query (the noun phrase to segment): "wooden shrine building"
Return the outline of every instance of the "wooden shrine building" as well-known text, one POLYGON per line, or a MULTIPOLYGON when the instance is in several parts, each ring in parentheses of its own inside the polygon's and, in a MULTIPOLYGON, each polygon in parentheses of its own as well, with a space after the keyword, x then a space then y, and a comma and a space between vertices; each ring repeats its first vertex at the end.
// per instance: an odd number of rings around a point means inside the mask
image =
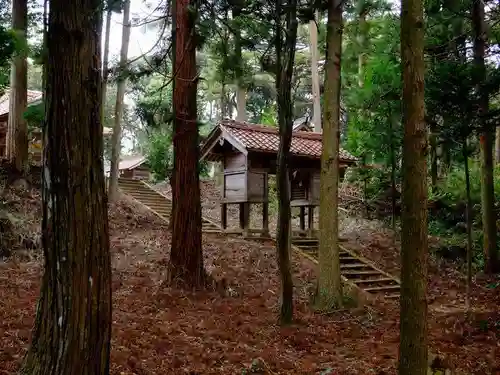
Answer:
MULTIPOLYGON (((268 205, 269 201, 268 182, 268 175, 276 173, 276 164, 279 145, 279 138, 278 129, 265 126, 226 120, 215 127, 205 140, 201 147, 200 156, 202 160, 222 163, 223 167, 221 214, 222 227, 227 233, 227 204, 238 204, 240 209, 240 229, 236 231, 247 236, 254 233, 259 233, 265 236, 269 235, 268 205), (257 204, 262 205, 262 229, 249 228, 250 205, 257 204)), ((298 233, 312 235, 314 211, 319 204, 320 173, 322 142, 322 134, 306 131, 297 131, 293 133, 290 154, 290 164, 294 167, 289 171, 291 188, 291 207, 300 207, 300 229, 298 233), (306 209, 308 218, 307 229, 305 224, 306 209)), ((356 162, 355 158, 344 150, 340 150, 340 171, 342 177, 346 168, 356 162)))
MULTIPOLYGON (((8 122, 10 106, 10 94, 8 88, 4 94, 5 95, 0 96, 0 159, 6 157, 6 147, 8 122)), ((29 132, 28 148, 30 163, 35 166, 39 166, 42 159, 42 128, 38 126, 32 129, 29 132)), ((41 91, 31 90, 27 90, 27 107, 35 106, 41 104, 42 104, 43 93, 41 91)), ((112 133, 112 129, 104 126, 103 131, 103 137, 109 137, 112 133)))

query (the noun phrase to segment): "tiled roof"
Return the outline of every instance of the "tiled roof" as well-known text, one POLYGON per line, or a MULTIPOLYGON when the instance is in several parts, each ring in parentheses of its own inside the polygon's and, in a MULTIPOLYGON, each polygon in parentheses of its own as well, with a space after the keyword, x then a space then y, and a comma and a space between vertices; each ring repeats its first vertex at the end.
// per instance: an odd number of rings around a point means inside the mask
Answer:
POLYGON ((122 156, 120 161, 119 164, 119 169, 122 170, 128 169, 127 170, 136 168, 146 162, 146 157, 145 157, 141 155, 128 155, 126 156, 122 156))
MULTIPOLYGON (((9 111, 9 103, 10 99, 9 90, 8 88, 5 93, 0 98, 0 116, 7 114, 9 111)), ((41 100, 43 95, 41 91, 32 90, 28 90, 27 93, 28 105, 33 104, 41 100)), ((113 129, 108 127, 103 127, 103 135, 106 136, 113 134, 113 129)))
MULTIPOLYGON (((148 160, 144 156, 140 155, 125 155, 127 156, 122 156, 118 167, 119 170, 128 170, 133 169, 141 165, 148 160)), ((105 173, 109 173, 110 171, 110 164, 109 162, 105 160, 104 163, 104 169, 105 173)))
MULTIPOLYGON (((7 114, 9 111, 9 100, 10 98, 9 89, 5 91, 5 93, 0 98, 0 116, 3 115, 7 114)), ((32 90, 28 90, 27 93, 27 104, 29 105, 33 104, 42 99, 42 92, 40 91, 32 90)))
MULTIPOLYGON (((253 151, 268 152, 277 153, 279 148, 279 134, 277 129, 261 125, 231 121, 225 121, 218 126, 239 142, 244 147, 248 150, 253 151)), ((294 132, 293 135, 290 151, 293 155, 317 158, 321 158, 322 142, 322 134, 313 132, 294 132)), ((346 151, 340 148, 340 157, 343 162, 353 162, 357 159, 346 151)))

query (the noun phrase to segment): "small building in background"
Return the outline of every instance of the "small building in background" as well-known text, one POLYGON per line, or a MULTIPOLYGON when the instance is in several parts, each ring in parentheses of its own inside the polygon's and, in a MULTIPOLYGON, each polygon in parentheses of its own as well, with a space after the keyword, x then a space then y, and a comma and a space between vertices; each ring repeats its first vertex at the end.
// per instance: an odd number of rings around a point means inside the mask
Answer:
MULTIPOLYGON (((8 123, 10 104, 10 95, 9 90, 7 90, 0 98, 0 158, 6 158, 6 147, 8 123)), ((42 130, 39 126, 30 130, 29 135, 29 141, 28 150, 31 164, 40 166, 42 158, 42 130)), ((29 107, 38 105, 42 103, 43 94, 41 91, 31 90, 27 90, 27 106, 29 107)), ((112 129, 104 126, 103 131, 103 137, 109 137, 112 133, 112 129)))
MULTIPOLYGON (((151 180, 152 174, 149 166, 146 157, 142 155, 127 155, 121 157, 119 164, 119 177, 124 178, 144 180, 151 180)), ((105 166, 105 173, 108 178, 110 174, 110 166, 108 161, 105 166)))
MULTIPOLYGON (((221 195, 221 223, 224 231, 229 232, 242 233, 247 236, 253 233, 265 235, 269 234, 268 206, 269 202, 269 175, 276 174, 280 137, 278 129, 261 125, 225 120, 213 129, 202 145, 200 152, 201 160, 221 163, 222 168, 221 195), (233 231, 227 228, 227 207, 230 203, 239 205, 240 215, 240 228, 233 231), (262 228, 249 228, 250 205, 262 205, 262 228)), ((292 133, 289 164, 290 206, 300 208, 300 229, 293 232, 299 235, 313 236, 314 232, 313 223, 314 209, 319 206, 322 134, 309 131, 296 131, 292 133), (308 219, 307 228, 305 223, 306 211, 308 219)), ((347 168, 356 163, 357 159, 342 148, 339 152, 339 170, 341 179, 347 168)))

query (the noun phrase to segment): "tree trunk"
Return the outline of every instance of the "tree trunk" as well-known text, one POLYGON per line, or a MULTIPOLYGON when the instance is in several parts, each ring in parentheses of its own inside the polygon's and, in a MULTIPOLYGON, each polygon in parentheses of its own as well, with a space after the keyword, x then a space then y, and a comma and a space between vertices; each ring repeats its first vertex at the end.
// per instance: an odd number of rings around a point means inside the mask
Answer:
POLYGON ((486 39, 486 30, 484 4, 483 0, 473 0, 472 19, 474 34, 474 62, 476 66, 476 83, 479 94, 479 114, 483 123, 480 138, 481 170, 481 200, 483 235, 483 248, 485 260, 485 273, 490 274, 498 271, 498 259, 496 243, 496 230, 495 203, 493 179, 493 132, 489 124, 483 119, 489 111, 489 102, 488 93, 485 87, 486 74, 485 61, 486 39))
POLYGON ((429 138, 430 148, 431 175, 431 188, 434 193, 437 191, 438 172, 437 153, 437 134, 435 125, 430 125, 430 134, 429 138))
POLYGON ((314 125, 314 132, 321 132, 322 130, 321 116, 320 93, 320 86, 318 68, 318 36, 316 20, 320 19, 319 18, 319 13, 316 11, 315 18, 309 22, 310 43, 311 63, 312 94, 313 98, 313 117, 312 121, 314 125))
MULTIPOLYGON (((44 0, 43 11, 43 31, 42 54, 42 101, 45 105, 46 99, 46 95, 47 73, 47 58, 48 60, 47 51, 47 43, 48 21, 49 10, 48 7, 48 0, 44 0)), ((44 112, 45 114, 45 107, 44 112)))
POLYGON ((324 88, 324 116, 321 163, 319 235, 319 270, 317 298, 316 303, 318 308, 322 310, 328 310, 342 306, 342 289, 339 250, 338 227, 338 198, 339 172, 340 118, 341 61, 342 25, 342 3, 338 0, 328 0, 327 49, 324 88))
POLYGON ((427 303, 426 299, 428 243, 427 222, 427 129, 425 121, 424 92, 424 51, 423 0, 408 0, 402 2, 401 19, 401 38, 403 93, 403 122, 404 126, 402 180, 402 203, 401 258, 400 335, 400 346, 399 375, 426 375, 428 351, 427 334, 427 303))
POLYGON ((103 61, 102 72, 102 94, 101 113, 102 111, 101 120, 103 127, 105 124, 107 96, 107 88, 109 73, 108 69, 109 61, 109 54, 110 32, 111 20, 112 14, 112 10, 109 4, 106 13, 106 25, 105 32, 103 61))
POLYGON ((394 132, 398 124, 398 118, 394 113, 391 117, 390 132, 390 138, 391 146, 390 144, 391 172, 391 200, 392 222, 392 228, 395 242, 396 238, 396 178, 396 145, 394 132))
POLYGON ((498 127, 496 128, 495 145, 495 160, 497 164, 500 164, 500 127, 498 127))
MULTIPOLYGON (((235 48, 236 66, 235 70, 236 72, 237 90, 236 94, 237 112, 236 120, 241 122, 247 121, 246 106, 246 91, 243 80, 243 67, 244 63, 242 55, 241 36, 241 29, 237 24, 236 30, 234 36, 235 48)), ((233 7, 233 16, 236 20, 240 17, 241 9, 241 5, 237 2, 233 7)))
POLYGON ((199 288, 204 286, 205 280, 201 236, 202 225, 201 216, 201 206, 198 167, 198 130, 196 101, 197 97, 196 45, 193 37, 195 24, 192 8, 197 5, 194 0, 175 0, 175 52, 176 56, 173 69, 177 74, 174 79, 173 97, 174 115, 174 135, 173 139, 174 155, 174 164, 172 192, 174 204, 172 215, 172 244, 169 267, 169 281, 185 288, 199 288))
POLYGON ((368 24, 366 19, 367 15, 367 5, 365 0, 359 0, 361 1, 358 17, 359 26, 358 43, 359 47, 358 64, 358 86, 362 88, 364 85, 364 75, 367 57, 366 56, 366 43, 368 31, 368 24))
POLYGON ((127 61, 131 27, 130 22, 130 0, 125 0, 123 11, 123 21, 122 42, 120 56, 120 64, 119 75, 117 81, 117 92, 114 117, 114 126, 111 141, 112 151, 111 155, 109 189, 108 196, 109 201, 117 200, 118 188, 119 165, 121 149, 121 134, 122 128, 121 123, 123 118, 124 98, 126 87, 126 80, 125 71, 127 67, 127 61))
POLYGON ((280 324, 290 324, 293 318, 293 284, 290 259, 291 231, 291 218, 289 174, 289 153, 291 144, 293 124, 293 107, 291 91, 298 23, 296 18, 297 4, 296 0, 289 0, 285 9, 282 0, 276 0, 276 35, 277 73, 276 82, 280 141, 277 159, 277 175, 278 213, 278 222, 276 242, 282 290, 282 296, 280 318, 280 324), (286 30, 283 30, 281 15, 285 12, 286 22, 286 30), (283 34, 285 36, 283 44, 283 34))
POLYGON ((472 274, 472 251, 473 247, 472 234, 472 222, 473 218, 472 213, 472 204, 470 184, 470 176, 468 163, 467 138, 463 142, 462 153, 463 151, 466 186, 466 195, 467 199, 466 206, 466 216, 467 248, 467 270, 466 293, 466 310, 469 311, 471 304, 471 296, 472 274))
POLYGON ((12 27, 22 42, 20 47, 13 58, 11 66, 10 93, 7 139, 6 145, 7 151, 7 157, 16 171, 20 174, 24 174, 27 170, 28 166, 28 134, 27 123, 24 118, 24 113, 27 107, 27 15, 28 11, 27 0, 12 0, 12 27))
POLYGON ((100 116, 101 87, 100 68, 100 18, 101 0, 51 0, 48 36, 47 97, 44 133, 43 181, 42 196, 43 206, 42 239, 45 259, 44 272, 31 345, 21 369, 21 374, 38 375, 90 375, 109 374, 109 364, 111 325, 111 272, 109 246, 108 222, 102 154, 103 144, 100 116))

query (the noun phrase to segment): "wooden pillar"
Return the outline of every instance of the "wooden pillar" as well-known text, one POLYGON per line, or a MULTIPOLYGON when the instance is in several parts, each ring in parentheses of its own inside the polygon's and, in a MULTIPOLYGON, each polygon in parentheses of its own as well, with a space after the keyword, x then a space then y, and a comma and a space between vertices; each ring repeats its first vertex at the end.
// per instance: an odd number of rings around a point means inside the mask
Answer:
POLYGON ((300 221, 300 229, 301 231, 305 231, 305 208, 306 207, 302 206, 300 208, 300 213, 299 217, 300 221))
POLYGON ((313 236, 314 224, 314 206, 308 206, 308 236, 311 237, 313 236))
POLYGON ((244 228, 244 212, 245 206, 244 208, 244 203, 240 203, 239 206, 239 228, 242 229, 244 228))
POLYGON ((264 232, 262 235, 264 237, 269 237, 269 221, 268 206, 268 202, 264 202, 262 206, 262 225, 264 232))
POLYGON ((249 226, 250 208, 250 204, 247 202, 243 202, 245 203, 240 203, 240 229, 242 229, 243 233, 244 236, 248 236, 249 230, 249 226))
POLYGON ((222 203, 221 206, 221 225, 224 232, 227 228, 227 203, 222 203))

